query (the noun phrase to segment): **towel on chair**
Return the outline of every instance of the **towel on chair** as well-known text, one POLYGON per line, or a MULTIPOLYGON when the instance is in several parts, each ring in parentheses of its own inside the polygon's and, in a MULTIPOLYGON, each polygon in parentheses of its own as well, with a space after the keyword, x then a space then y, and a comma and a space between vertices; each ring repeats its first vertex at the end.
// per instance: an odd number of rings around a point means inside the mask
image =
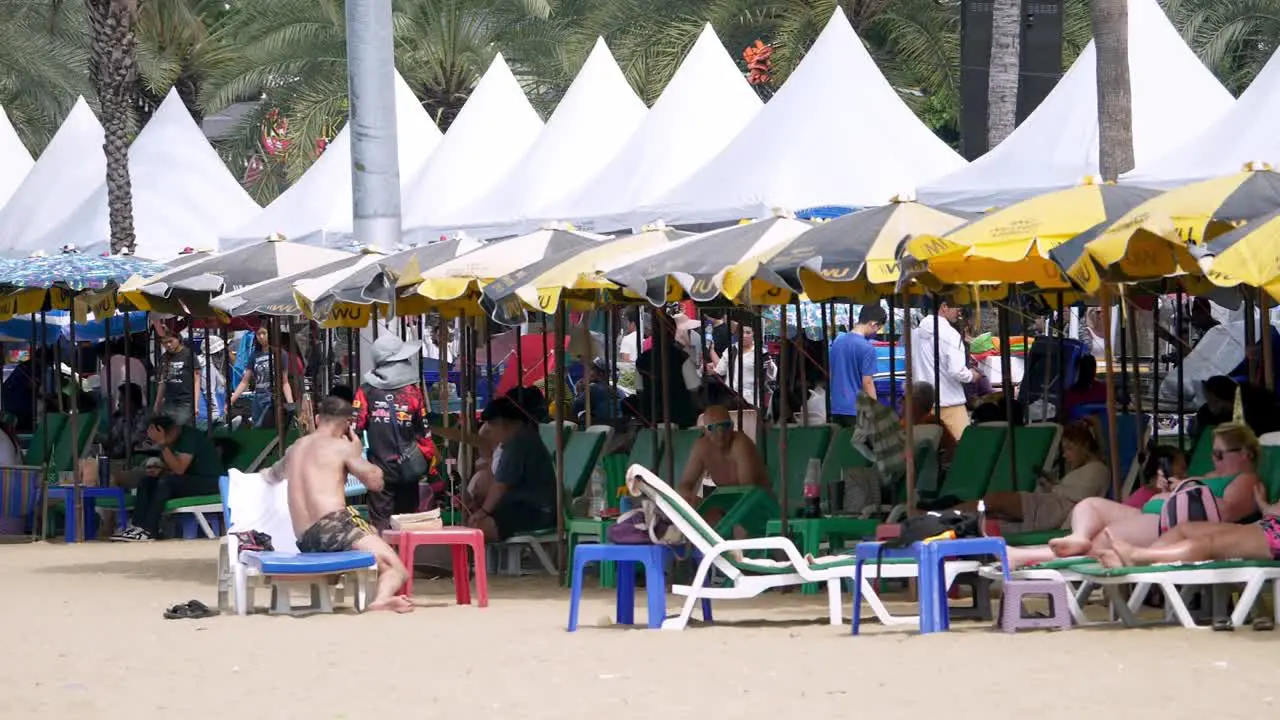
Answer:
POLYGON ((270 536, 275 550, 281 552, 294 553, 298 552, 296 539, 287 503, 288 491, 286 479, 276 483, 267 483, 260 473, 245 474, 233 469, 229 473, 229 485, 227 503, 231 519, 230 533, 256 531, 270 536))

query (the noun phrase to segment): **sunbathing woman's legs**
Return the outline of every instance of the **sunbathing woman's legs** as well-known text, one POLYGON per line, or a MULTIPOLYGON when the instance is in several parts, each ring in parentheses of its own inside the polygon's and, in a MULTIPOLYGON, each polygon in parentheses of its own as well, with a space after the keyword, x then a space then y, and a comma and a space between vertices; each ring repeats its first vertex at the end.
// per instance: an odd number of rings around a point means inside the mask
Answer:
MULTIPOLYGON (((1119 525, 1142 517, 1141 510, 1101 498, 1086 498, 1075 505, 1072 511, 1070 527, 1072 531, 1068 536, 1050 541, 1049 546, 1057 557, 1068 557, 1086 555, 1093 551, 1094 541, 1105 528, 1119 525)), ((1143 533, 1140 528, 1123 530, 1126 540, 1133 534, 1132 542, 1142 542, 1143 533)), ((1151 533, 1145 544, 1152 542, 1156 536, 1151 533)), ((1135 526, 1144 526, 1145 522, 1136 522, 1135 526)))
POLYGON ((1112 548, 1104 550, 1099 554, 1100 562, 1107 567, 1115 567, 1163 563, 1237 559, 1254 560, 1271 560, 1273 556, 1267 536, 1258 524, 1241 525, 1226 523, 1189 523, 1174 528, 1163 536, 1156 545, 1148 548, 1137 547, 1118 537, 1111 537, 1112 548))

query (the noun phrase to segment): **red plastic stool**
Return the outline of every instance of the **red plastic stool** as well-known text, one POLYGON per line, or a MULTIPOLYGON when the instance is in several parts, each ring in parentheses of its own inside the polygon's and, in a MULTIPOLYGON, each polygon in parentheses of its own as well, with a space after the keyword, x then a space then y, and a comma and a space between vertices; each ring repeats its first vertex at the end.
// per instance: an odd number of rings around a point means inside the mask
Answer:
POLYGON ((398 594, 412 596, 414 553, 419 546, 450 545, 452 560, 452 568, 457 604, 471 604, 470 567, 467 556, 467 547, 471 548, 475 566, 477 603, 479 607, 488 607, 487 573, 483 532, 473 528, 444 528, 439 530, 423 531, 384 531, 381 537, 390 545, 398 547, 400 560, 408 570, 408 578, 398 594))

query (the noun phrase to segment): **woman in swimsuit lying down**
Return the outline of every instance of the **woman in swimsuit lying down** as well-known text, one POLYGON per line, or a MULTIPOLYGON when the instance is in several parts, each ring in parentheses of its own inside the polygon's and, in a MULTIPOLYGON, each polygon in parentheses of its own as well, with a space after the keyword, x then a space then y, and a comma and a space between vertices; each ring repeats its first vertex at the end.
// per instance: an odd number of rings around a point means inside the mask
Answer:
MULTIPOLYGON (((1076 504, 1071 515, 1071 535, 1052 541, 1046 546, 1007 549, 1010 563, 1017 567, 1045 562, 1060 558, 1090 555, 1097 557, 1102 551, 1110 550, 1115 539, 1136 547, 1150 547, 1159 538, 1159 515, 1103 498, 1087 498, 1076 504)), ((1209 477, 1211 486, 1229 482, 1219 498, 1221 515, 1225 524, 1241 522, 1256 512, 1255 494, 1260 486, 1256 471, 1260 447, 1252 431, 1242 424, 1228 423, 1217 427, 1214 433, 1213 448, 1214 470, 1209 477)), ((1168 481, 1164 491, 1154 498, 1167 498, 1173 482, 1168 481)))
POLYGON ((1100 562, 1107 567, 1182 562, 1197 562, 1213 560, 1280 560, 1280 503, 1272 504, 1268 502, 1263 488, 1259 485, 1255 490, 1256 507, 1263 516, 1261 521, 1249 524, 1194 522, 1179 524, 1161 536, 1148 548, 1136 547, 1118 538, 1111 538, 1112 547, 1099 553, 1100 562))

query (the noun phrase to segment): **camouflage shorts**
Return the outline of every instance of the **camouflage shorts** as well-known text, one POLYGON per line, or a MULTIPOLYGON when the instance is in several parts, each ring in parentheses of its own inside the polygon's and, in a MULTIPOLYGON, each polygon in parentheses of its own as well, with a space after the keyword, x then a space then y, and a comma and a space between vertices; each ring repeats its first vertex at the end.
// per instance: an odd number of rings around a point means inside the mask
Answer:
POLYGON ((297 545, 300 552, 307 553, 339 552, 351 550, 356 542, 364 537, 375 534, 366 521, 362 519, 354 508, 349 507, 324 515, 308 528, 298 539, 297 545))

